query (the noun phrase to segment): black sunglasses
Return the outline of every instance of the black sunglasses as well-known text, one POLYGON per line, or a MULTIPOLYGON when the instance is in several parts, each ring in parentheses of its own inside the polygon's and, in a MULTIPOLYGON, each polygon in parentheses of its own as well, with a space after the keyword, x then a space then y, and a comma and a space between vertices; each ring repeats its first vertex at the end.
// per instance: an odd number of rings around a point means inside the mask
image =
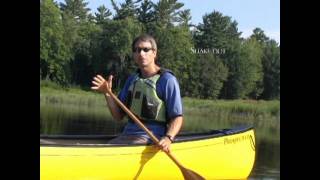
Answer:
POLYGON ((143 50, 145 52, 149 52, 149 51, 154 49, 152 48, 135 48, 133 51, 133 52, 138 53, 142 52, 140 51, 143 50))

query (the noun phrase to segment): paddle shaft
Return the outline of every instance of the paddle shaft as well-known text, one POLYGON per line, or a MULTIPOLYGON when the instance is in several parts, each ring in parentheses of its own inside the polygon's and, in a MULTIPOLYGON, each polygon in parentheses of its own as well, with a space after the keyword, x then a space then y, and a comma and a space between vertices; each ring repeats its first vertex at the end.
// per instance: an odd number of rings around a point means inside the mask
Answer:
MULTIPOLYGON (((151 131, 145 127, 145 126, 124 104, 114 95, 110 89, 107 89, 108 94, 110 95, 121 108, 122 109, 123 109, 134 122, 138 124, 138 126, 142 128, 150 137, 155 144, 159 144, 159 141, 157 137, 155 137, 151 131)), ((170 152, 164 151, 175 163, 175 164, 181 168, 185 168, 183 166, 170 152)))

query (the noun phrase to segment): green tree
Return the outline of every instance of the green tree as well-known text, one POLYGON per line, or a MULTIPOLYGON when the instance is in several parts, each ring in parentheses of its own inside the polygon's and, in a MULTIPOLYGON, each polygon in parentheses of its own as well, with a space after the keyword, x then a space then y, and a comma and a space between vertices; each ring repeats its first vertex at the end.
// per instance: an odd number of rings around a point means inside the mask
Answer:
POLYGON ((253 30, 253 34, 249 37, 252 38, 256 38, 263 50, 262 61, 264 75, 263 76, 263 83, 259 86, 263 86, 263 92, 261 96, 262 98, 267 99, 273 99, 280 98, 280 48, 277 42, 271 39, 265 35, 264 31, 260 28, 256 28, 253 30))
POLYGON ((70 59, 71 55, 70 50, 66 44, 63 36, 64 32, 63 24, 62 24, 60 11, 58 7, 54 3, 52 0, 41 0, 40 3, 40 77, 43 79, 49 79, 57 82, 63 84, 65 84, 69 81, 65 74, 65 69, 70 59))
POLYGON ((236 88, 241 88, 241 82, 242 78, 237 75, 239 72, 239 66, 242 64, 241 59, 241 42, 240 33, 237 28, 237 22, 231 20, 231 17, 225 16, 219 12, 215 11, 208 14, 203 15, 203 22, 198 25, 194 33, 194 40, 196 44, 196 48, 203 49, 209 49, 212 51, 216 50, 215 55, 220 58, 228 69, 228 76, 225 82, 221 91, 220 98, 239 98, 237 91, 242 91, 236 88))
POLYGON ((190 13, 190 9, 188 9, 186 10, 181 11, 177 14, 179 15, 178 17, 178 21, 180 24, 180 25, 189 27, 190 26, 191 26, 190 22, 192 17, 190 13))
POLYGON ((225 49, 227 53, 221 54, 218 55, 224 58, 233 53, 231 49, 234 49, 234 44, 238 41, 240 41, 240 37, 241 33, 239 31, 238 33, 237 24, 239 24, 235 21, 232 21, 230 16, 223 16, 223 14, 217 11, 207 14, 203 15, 203 23, 201 23, 197 26, 198 32, 195 37, 195 41, 198 47, 204 48, 208 48, 225 49))
POLYGON ((88 86, 90 82, 90 78, 93 74, 92 60, 93 54, 92 56, 91 48, 94 43, 92 38, 101 31, 99 27, 94 23, 91 16, 92 16, 89 12, 90 9, 86 7, 88 3, 81 0, 68 0, 64 3, 60 3, 60 8, 62 11, 62 17, 63 23, 65 30, 65 37, 68 41, 68 46, 70 46, 73 52, 72 53, 73 55, 69 64, 68 69, 66 73, 70 78, 70 83, 83 85, 88 86))
POLYGON ((262 98, 267 99, 279 99, 280 97, 280 47, 276 41, 272 40, 268 41, 267 40, 266 46, 265 46, 263 55, 262 60, 264 72, 263 83, 264 81, 264 90, 262 96, 262 98))
POLYGON ((95 19, 97 24, 102 24, 106 22, 108 19, 109 21, 109 16, 113 15, 112 14, 110 10, 108 9, 103 5, 99 6, 97 9, 98 13, 95 13, 95 19))
POLYGON ((178 17, 180 10, 184 5, 183 3, 177 2, 177 0, 160 0, 162 1, 158 1, 158 3, 154 5, 154 9, 155 19, 158 25, 163 28, 172 27, 176 21, 177 22, 179 21, 178 17))
POLYGON ((221 89, 222 89, 224 81, 226 81, 228 74, 228 68, 223 64, 222 60, 213 54, 211 53, 208 53, 204 54, 198 54, 197 64, 199 68, 198 67, 198 71, 195 72, 199 74, 197 81, 198 81, 198 91, 200 95, 200 98, 212 99, 216 99, 219 97, 221 89))
POLYGON ((263 30, 260 28, 256 28, 253 30, 253 34, 249 37, 251 38, 255 38, 258 42, 262 44, 266 43, 269 39, 265 34, 263 30))
POLYGON ((263 89, 262 85, 262 81, 263 73, 261 59, 262 55, 262 51, 261 47, 257 41, 254 38, 243 41, 242 44, 236 50, 231 58, 226 60, 229 71, 228 79, 225 83, 222 92, 221 97, 229 99, 238 99, 252 97, 257 98, 261 93, 263 89))
POLYGON ((247 97, 255 98, 256 99, 259 97, 263 90, 263 73, 262 60, 263 50, 258 41, 254 38, 250 38, 246 40, 245 40, 242 46, 241 47, 241 56, 243 64, 238 75, 243 77, 242 83, 243 89, 243 91, 239 93, 238 97, 242 98, 247 97))
POLYGON ((65 0, 65 3, 60 3, 60 9, 64 12, 73 16, 77 21, 86 20, 87 20, 90 9, 90 8, 85 7, 88 5, 88 2, 84 2, 84 0, 65 0))
POLYGON ((192 76, 192 69, 194 64, 195 58, 195 54, 192 53, 191 48, 195 46, 192 41, 192 37, 190 31, 185 27, 178 27, 164 28, 157 26, 156 27, 154 35, 157 41, 158 47, 158 58, 157 62, 163 67, 172 70, 176 75, 179 81, 181 88, 181 92, 183 96, 193 94, 193 88, 190 84, 192 76))
POLYGON ((95 50, 92 48, 96 46, 95 38, 101 34, 102 29, 98 26, 97 25, 90 22, 87 22, 79 26, 79 32, 78 30, 79 35, 81 38, 74 45, 75 52, 73 62, 72 60, 70 64, 72 79, 72 83, 77 84, 79 84, 83 86, 89 86, 91 82, 91 79, 94 74, 93 65, 94 58, 93 58, 95 50))
POLYGON ((99 38, 99 46, 96 51, 101 54, 95 55, 94 68, 94 73, 100 73, 104 75, 112 74, 115 76, 115 80, 114 87, 119 88, 128 76, 136 68, 132 59, 132 53, 131 44, 134 38, 141 33, 141 25, 137 23, 134 19, 130 18, 120 20, 108 21, 103 27, 103 31, 99 38))
POLYGON ((153 21, 155 21, 154 12, 152 11, 154 6, 153 2, 148 0, 144 0, 141 4, 140 8, 137 9, 138 18, 139 22, 143 23, 143 24, 147 25, 147 23, 149 23, 153 21))
POLYGON ((114 9, 116 12, 114 19, 117 20, 124 19, 129 17, 135 19, 137 16, 137 5, 135 5, 141 1, 142 0, 136 0, 138 1, 134 2, 131 0, 125 0, 125 2, 124 3, 120 3, 120 9, 117 5, 114 1, 115 0, 111 0, 112 5, 114 9))

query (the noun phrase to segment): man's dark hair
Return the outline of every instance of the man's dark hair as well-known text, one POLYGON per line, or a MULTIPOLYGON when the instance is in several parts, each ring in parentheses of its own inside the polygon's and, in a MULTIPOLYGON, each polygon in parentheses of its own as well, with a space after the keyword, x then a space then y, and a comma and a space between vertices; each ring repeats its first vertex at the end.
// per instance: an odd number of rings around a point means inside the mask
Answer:
POLYGON ((157 45, 155 40, 151 35, 147 34, 143 34, 139 36, 134 39, 132 43, 132 51, 136 50, 135 49, 135 46, 138 41, 150 42, 153 49, 156 50, 157 50, 157 45))

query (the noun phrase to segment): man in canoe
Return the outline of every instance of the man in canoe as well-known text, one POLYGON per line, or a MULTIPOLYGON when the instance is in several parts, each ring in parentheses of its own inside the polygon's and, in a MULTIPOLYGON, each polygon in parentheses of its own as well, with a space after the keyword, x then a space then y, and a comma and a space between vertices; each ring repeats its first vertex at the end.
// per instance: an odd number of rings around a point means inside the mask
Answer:
MULTIPOLYGON (((176 136, 180 130, 183 122, 182 104, 179 85, 177 79, 171 71, 163 68, 156 64, 157 52, 157 45, 155 39, 151 36, 146 34, 135 38, 132 44, 133 58, 138 67, 137 72, 129 77, 126 81, 124 86, 118 96, 121 102, 125 104, 140 120, 159 140, 159 148, 168 152, 170 151, 170 146, 176 136)), ((117 120, 122 120, 125 116, 128 121, 121 135, 115 138, 110 141, 111 144, 147 144, 152 142, 150 138, 144 130, 142 129, 131 119, 126 114, 116 103, 114 99, 107 93, 107 89, 111 91, 112 85, 112 80, 113 76, 111 75, 106 79, 99 75, 96 75, 93 79, 91 88, 104 94, 110 111, 113 117, 117 120)))

